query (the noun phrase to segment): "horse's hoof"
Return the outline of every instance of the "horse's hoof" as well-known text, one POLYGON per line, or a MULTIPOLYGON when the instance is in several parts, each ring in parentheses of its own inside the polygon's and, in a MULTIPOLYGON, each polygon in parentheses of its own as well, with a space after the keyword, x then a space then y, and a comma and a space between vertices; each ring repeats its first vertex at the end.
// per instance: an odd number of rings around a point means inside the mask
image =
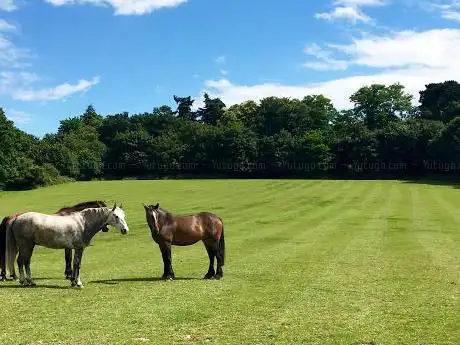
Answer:
POLYGON ((204 279, 210 280, 214 278, 214 274, 206 274, 204 277, 204 279))
POLYGON ((6 276, 1 276, 0 278, 0 282, 1 280, 2 282, 7 280, 6 276))
POLYGON ((30 287, 36 287, 37 286, 35 282, 31 281, 29 281, 28 284, 30 287))
POLYGON ((175 276, 170 274, 171 275, 164 275, 160 278, 163 280, 174 280, 175 278, 175 276))
POLYGON ((10 275, 10 279, 15 281, 16 280, 18 279, 16 275, 14 274, 12 275, 10 275))
POLYGON ((215 280, 219 280, 223 277, 220 275, 216 274, 214 277, 215 280))

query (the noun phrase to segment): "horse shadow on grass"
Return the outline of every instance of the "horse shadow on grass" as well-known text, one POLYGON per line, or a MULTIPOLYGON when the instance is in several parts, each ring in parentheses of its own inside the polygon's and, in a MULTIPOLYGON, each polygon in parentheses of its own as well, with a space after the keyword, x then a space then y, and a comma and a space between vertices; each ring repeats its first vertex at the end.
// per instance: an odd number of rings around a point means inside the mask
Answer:
POLYGON ((31 286, 25 287, 23 286, 18 284, 16 285, 0 285, 0 289, 51 289, 64 290, 73 289, 69 286, 53 285, 43 285, 37 284, 36 286, 30 287, 31 286))
MULTIPOLYGON (((97 280, 89 281, 89 283, 94 284, 104 284, 111 285, 126 282, 156 282, 167 281, 159 277, 137 277, 135 278, 127 278, 111 279, 97 280)), ((177 277, 173 280, 181 281, 196 280, 203 280, 203 279, 191 277, 177 277)))
POLYGON ((30 287, 32 286, 23 287, 25 286, 20 285, 18 281, 14 281, 8 280, 8 282, 12 282, 14 284, 0 284, 0 289, 14 289, 18 288, 23 289, 49 289, 66 290, 71 289, 73 288, 69 285, 70 286, 56 285, 57 284, 43 285, 39 281, 52 280, 57 280, 60 278, 54 277, 37 277, 32 279, 36 282, 36 286, 30 287))

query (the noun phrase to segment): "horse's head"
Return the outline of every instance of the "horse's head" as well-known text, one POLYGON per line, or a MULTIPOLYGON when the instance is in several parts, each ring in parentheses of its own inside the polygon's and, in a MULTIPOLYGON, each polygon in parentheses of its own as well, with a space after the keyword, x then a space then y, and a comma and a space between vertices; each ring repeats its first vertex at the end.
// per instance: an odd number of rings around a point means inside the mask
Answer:
POLYGON ((121 231, 122 234, 126 234, 129 232, 129 228, 127 223, 125 219, 125 214, 123 210, 122 209, 122 205, 119 206, 121 207, 117 207, 116 202, 114 206, 110 211, 110 213, 107 220, 107 224, 111 225, 117 228, 121 231))
POLYGON ((151 230, 157 233, 160 231, 161 223, 161 214, 162 216, 161 210, 159 207, 159 203, 155 204, 157 205, 147 205, 143 204, 146 214, 146 216, 147 222, 151 230))

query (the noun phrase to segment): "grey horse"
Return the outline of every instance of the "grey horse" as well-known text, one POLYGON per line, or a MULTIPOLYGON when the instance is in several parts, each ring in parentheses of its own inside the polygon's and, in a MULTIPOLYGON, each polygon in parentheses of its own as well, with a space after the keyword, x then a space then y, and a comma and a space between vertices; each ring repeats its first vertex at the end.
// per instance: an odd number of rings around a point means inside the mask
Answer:
POLYGON ((52 215, 35 212, 27 212, 20 215, 8 224, 6 231, 6 259, 10 273, 15 274, 14 262, 18 253, 17 262, 20 276, 19 283, 24 286, 35 286, 31 276, 30 262, 35 244, 41 246, 53 249, 75 249, 71 283, 72 287, 83 288, 80 278, 80 265, 84 249, 89 245, 93 237, 106 225, 111 225, 119 229, 122 234, 127 234, 129 230, 128 225, 125 220, 125 212, 115 204, 113 208, 104 207, 98 208, 90 208, 66 215, 52 215))

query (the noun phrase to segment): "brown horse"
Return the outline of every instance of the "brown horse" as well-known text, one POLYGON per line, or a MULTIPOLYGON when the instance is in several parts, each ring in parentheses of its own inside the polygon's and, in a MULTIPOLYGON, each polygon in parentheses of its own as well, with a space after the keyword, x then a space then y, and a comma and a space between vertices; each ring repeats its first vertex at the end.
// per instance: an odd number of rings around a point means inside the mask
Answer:
MULTIPOLYGON (((6 246, 6 228, 8 223, 23 213, 17 213, 4 217, 0 226, 0 267, 1 265, 0 281, 6 280, 6 262, 5 258, 6 246)), ((97 201, 93 201, 83 202, 70 207, 64 207, 59 210, 54 214, 59 215, 66 215, 70 214, 74 212, 78 212, 88 208, 96 208, 107 207, 104 201, 97 201)), ((65 249, 65 279, 71 279, 72 275, 72 249, 65 249)), ((105 224, 102 229, 101 228, 102 232, 108 232, 109 230, 105 224)), ((14 280, 18 279, 14 273, 10 277, 14 280)))
POLYGON ((144 205, 147 220, 151 233, 152 239, 158 244, 161 251, 164 267, 163 279, 174 279, 175 275, 172 267, 171 250, 171 245, 182 246, 193 245, 199 241, 203 241, 207 251, 209 259, 209 269, 203 279, 219 279, 223 277, 223 273, 222 266, 224 266, 225 252, 224 227, 222 219, 213 213, 203 212, 194 215, 174 216, 166 210, 159 207, 158 203, 155 205, 144 205), (215 272, 214 268, 214 259, 217 258, 217 268, 215 272))

